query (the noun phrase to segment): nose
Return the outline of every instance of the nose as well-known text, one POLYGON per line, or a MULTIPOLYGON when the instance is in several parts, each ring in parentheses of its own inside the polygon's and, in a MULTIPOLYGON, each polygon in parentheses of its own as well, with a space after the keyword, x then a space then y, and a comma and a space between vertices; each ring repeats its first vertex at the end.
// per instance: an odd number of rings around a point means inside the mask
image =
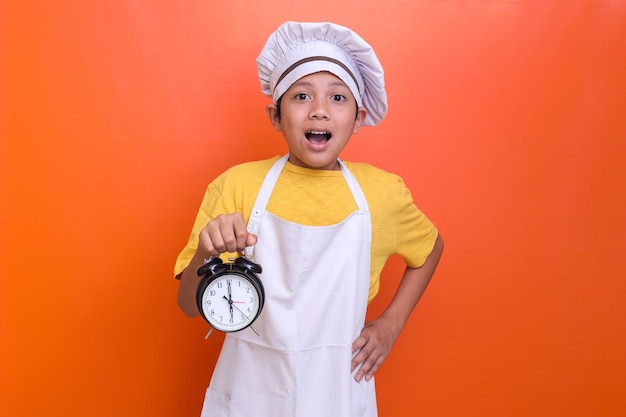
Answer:
POLYGON ((319 120, 328 119, 330 118, 330 114, 327 100, 319 99, 315 99, 311 101, 311 106, 309 116, 312 119, 319 120))

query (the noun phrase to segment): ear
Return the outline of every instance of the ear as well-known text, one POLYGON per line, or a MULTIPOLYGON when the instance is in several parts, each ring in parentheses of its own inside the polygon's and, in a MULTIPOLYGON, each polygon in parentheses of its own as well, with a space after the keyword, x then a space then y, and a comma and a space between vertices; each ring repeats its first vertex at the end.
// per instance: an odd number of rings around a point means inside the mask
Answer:
POLYGON ((270 104, 266 106, 266 113, 271 123, 276 131, 281 131, 280 121, 277 115, 278 115, 278 110, 276 105, 274 104, 270 104))
POLYGON ((367 109, 364 107, 360 107, 357 112, 357 114, 353 131, 353 134, 357 134, 359 132, 361 125, 362 127, 365 119, 366 119, 367 115, 367 109))

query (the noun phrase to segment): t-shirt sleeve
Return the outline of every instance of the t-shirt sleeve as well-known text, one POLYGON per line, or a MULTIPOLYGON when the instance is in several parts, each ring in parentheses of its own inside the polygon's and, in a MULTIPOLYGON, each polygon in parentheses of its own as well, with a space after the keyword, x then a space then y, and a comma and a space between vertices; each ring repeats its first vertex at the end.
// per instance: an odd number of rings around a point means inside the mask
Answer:
MULTIPOLYGON (((174 269, 174 276, 178 277, 189 264, 197 249, 199 233, 209 222, 220 214, 241 213, 246 221, 262 182, 269 168, 280 157, 275 157, 266 160, 250 162, 231 167, 209 184, 205 192, 195 219, 194 224, 187 243, 177 258, 174 269)), ((232 253, 225 253, 220 256, 225 260, 236 255, 232 253)))
POLYGON ((409 189, 405 186, 403 181, 400 180, 403 194, 402 203, 399 207, 399 212, 397 218, 397 234, 396 232, 397 244, 396 253, 404 259, 408 267, 417 268, 422 266, 432 251, 438 234, 438 230, 435 226, 422 211, 418 209, 414 202, 413 198, 409 189))
POLYGON ((174 271, 174 277, 180 275, 189 264, 195 253, 198 245, 198 239, 200 231, 206 226, 209 221, 221 213, 226 213, 233 212, 227 206, 225 199, 223 197, 221 178, 218 178, 207 187, 204 196, 197 214, 194 223, 188 242, 179 255, 176 261, 174 271))

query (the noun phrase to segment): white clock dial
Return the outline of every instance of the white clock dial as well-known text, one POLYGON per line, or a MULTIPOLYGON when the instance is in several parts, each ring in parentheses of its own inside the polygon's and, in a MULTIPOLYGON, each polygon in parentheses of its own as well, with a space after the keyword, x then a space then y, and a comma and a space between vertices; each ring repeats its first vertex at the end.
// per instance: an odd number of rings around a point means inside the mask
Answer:
POLYGON ((248 279, 241 275, 226 273, 217 277, 207 285, 202 294, 200 302, 203 314, 212 327, 225 332, 232 332, 240 330, 248 326, 257 316, 261 307, 259 296, 258 292, 248 279))

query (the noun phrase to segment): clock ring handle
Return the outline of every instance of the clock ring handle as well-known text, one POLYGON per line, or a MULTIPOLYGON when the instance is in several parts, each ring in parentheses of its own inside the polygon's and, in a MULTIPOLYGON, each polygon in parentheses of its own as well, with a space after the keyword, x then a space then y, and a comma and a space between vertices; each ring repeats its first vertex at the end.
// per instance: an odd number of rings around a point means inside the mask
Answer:
POLYGON ((209 261, 204 263, 197 271, 197 275, 200 276, 198 277, 207 275, 209 273, 215 273, 217 268, 221 266, 222 266, 223 262, 218 256, 217 258, 210 259, 209 261))
POLYGON ((247 257, 243 256, 236 259, 235 262, 236 265, 246 270, 248 270, 254 273, 261 273, 262 269, 261 265, 258 264, 253 262, 249 259, 247 257))

